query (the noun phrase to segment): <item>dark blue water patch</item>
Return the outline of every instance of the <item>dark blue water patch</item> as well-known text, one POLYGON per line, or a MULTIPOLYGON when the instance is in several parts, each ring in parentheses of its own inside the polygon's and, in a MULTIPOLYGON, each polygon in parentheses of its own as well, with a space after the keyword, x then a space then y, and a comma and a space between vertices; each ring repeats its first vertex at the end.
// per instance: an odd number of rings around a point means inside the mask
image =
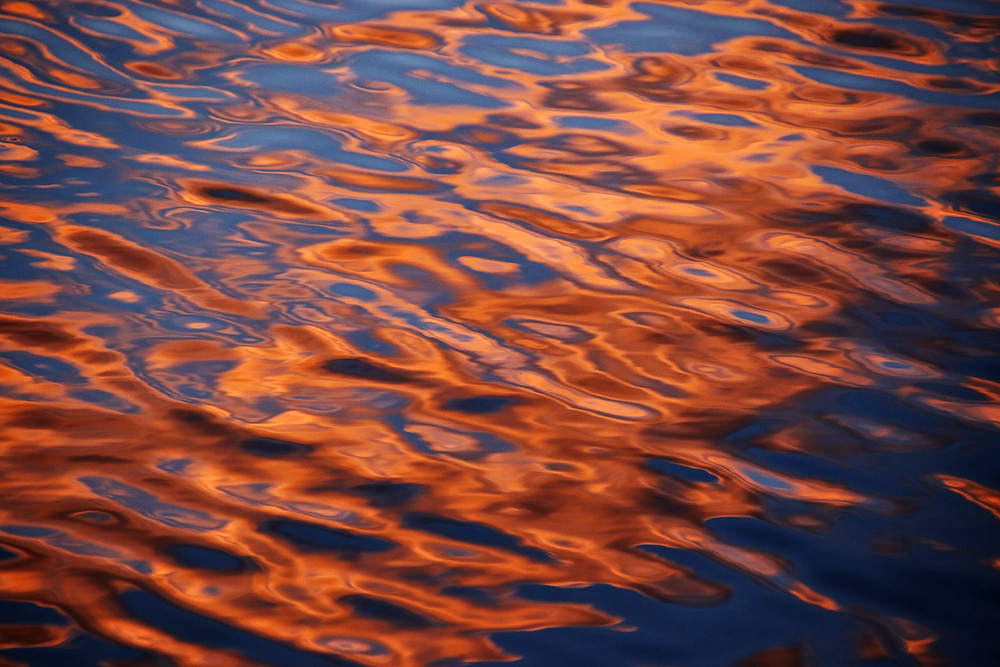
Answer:
MULTIPOLYGON (((111 77, 101 77, 101 82, 108 91, 114 95, 116 111, 144 116, 181 117, 184 112, 151 99, 146 92, 130 84, 130 79, 121 78, 116 74, 111 77), (109 82, 117 78, 113 84, 109 82)), ((91 102, 92 93, 80 92, 67 86, 61 92, 59 102, 46 104, 47 112, 61 118, 66 118, 65 109, 69 107, 77 108, 91 102)), ((25 92, 43 95, 49 94, 49 88, 44 81, 37 81, 32 77, 23 80, 22 86, 25 92)), ((105 135, 111 134, 109 126, 114 123, 110 119, 115 115, 105 113, 105 121, 95 124, 94 130, 105 135)), ((38 43, 45 43, 46 47, 51 47, 53 42, 44 38, 53 33, 42 33, 38 43)), ((0 33, 9 24, 0 17, 0 33)), ((225 99, 224 94, 219 93, 211 96, 217 101, 225 99)), ((79 68, 81 64, 71 56, 70 60, 79 68)), ((77 190, 73 185, 70 190, 77 190)))
POLYGON ((896 556, 883 556, 872 552, 873 542, 886 532, 887 519, 872 516, 866 517, 867 526, 859 526, 860 515, 854 514, 852 522, 832 538, 817 539, 794 530, 747 518, 712 519, 708 524, 726 540, 787 558, 796 565, 796 576, 812 588, 857 611, 894 615, 916 621, 942 637, 950 646, 948 654, 960 664, 997 664, 993 662, 966 662, 974 656, 1000 656, 1000 642, 991 639, 990 627, 1000 611, 1000 574, 983 565, 976 567, 966 560, 968 554, 913 547, 896 556))
POLYGON ((510 103, 504 100, 502 96, 493 97, 474 92, 459 86, 462 82, 502 89, 517 87, 515 82, 484 75, 475 70, 450 64, 443 60, 426 55, 376 49, 369 49, 362 54, 347 56, 347 64, 354 73, 367 79, 390 83, 410 93, 412 104, 425 105, 461 105, 479 108, 496 109, 509 107, 510 103), (453 83, 415 76, 414 71, 430 71, 444 78, 459 82, 453 83))
MULTIPOLYGON (((802 342, 798 339, 794 333, 779 333, 753 328, 744 328, 756 345, 765 350, 770 349, 793 348, 801 346, 802 342)), ((761 317, 758 315, 754 314, 755 319, 761 317)))
MULTIPOLYGON (((367 12, 366 17, 384 16, 399 11, 432 10, 439 10, 462 6, 463 2, 459 0, 381 0, 377 3, 372 3, 368 0, 346 0, 342 6, 351 10, 362 9, 367 12)), ((287 0, 282 0, 281 5, 289 4, 287 0)))
POLYGON ((423 485, 403 482, 373 482, 350 487, 347 492, 364 497, 370 506, 379 508, 403 506, 412 502, 425 493, 427 489, 423 485))
POLYGON ((194 463, 194 459, 190 458, 181 458, 177 459, 173 459, 165 460, 157 464, 156 468, 169 474, 181 476, 185 474, 186 469, 194 463))
POLYGON ((240 442, 240 449, 254 456, 271 459, 287 458, 306 455, 314 451, 315 447, 307 444, 266 437, 255 437, 240 442))
POLYGON ((19 665, 23 664, 29 667, 134 667, 177 667, 175 662, 161 655, 155 656, 111 643, 88 634, 77 634, 65 642, 54 646, 3 649, 2 655, 19 665))
MULTIPOLYGON (((52 625, 65 626, 71 622, 61 613, 53 608, 26 601, 0 600, 0 625, 52 625)), ((0 637, 4 636, 3 631, 0 627, 0 637)))
POLYGON ((182 544, 169 547, 164 550, 166 554, 172 558, 179 564, 185 567, 223 572, 245 572, 256 568, 251 560, 241 557, 235 556, 218 549, 195 545, 182 544))
POLYGON ((777 5, 799 10, 811 14, 822 14, 833 17, 844 18, 852 11, 852 6, 842 0, 769 0, 769 4, 777 5))
POLYGON ((133 590, 122 593, 118 598, 120 603, 131 616, 182 641, 214 648, 235 651, 254 663, 278 667, 359 667, 358 663, 337 657, 311 653, 283 643, 262 638, 251 632, 244 631, 220 621, 200 615, 169 602, 157 595, 143 590, 133 590))
POLYGON ((787 426, 788 422, 787 420, 771 416, 761 416, 723 436, 723 441, 730 442, 745 442, 754 440, 766 435, 777 431, 787 426))
POLYGON ((878 320, 888 328, 894 329, 899 328, 907 328, 924 326, 928 316, 912 312, 898 311, 881 311, 877 313, 878 320))
MULTIPOLYGON (((74 67, 92 74, 106 84, 115 83, 116 102, 121 102, 124 98, 147 97, 147 93, 136 89, 129 77, 104 63, 102 58, 93 57, 86 47, 56 31, 50 29, 36 21, 14 20, 0 15, 0 31, 6 35, 25 37, 32 45, 44 45, 46 52, 46 59, 53 58, 66 62, 73 63, 74 67)), ((38 81, 33 77, 24 77, 22 85, 33 89, 38 81)), ((60 97, 85 98, 71 93, 73 89, 66 89, 60 97)), ((31 67, 30 61, 21 63, 21 67, 31 67)), ((46 72, 41 79, 48 79, 50 75, 46 72)), ((137 108, 124 103, 123 108, 137 108)), ((170 114, 170 110, 162 109, 163 113, 170 114)))
POLYGON ((753 483, 780 491, 793 491, 794 485, 780 478, 762 470, 756 470, 747 468, 740 472, 753 483))
POLYGON ((356 211, 373 213, 381 210, 380 204, 372 200, 342 197, 333 199, 332 198, 331 203, 340 206, 356 211))
POLYGON ((852 222, 856 221, 869 223, 877 226, 908 231, 923 231, 933 226, 933 220, 922 213, 901 208, 874 204, 851 203, 844 206, 840 212, 841 218, 852 222))
POLYGON ((14 108, 10 108, 9 110, 5 110, 5 116, 11 120, 19 121, 30 121, 34 119, 37 120, 37 114, 30 112, 21 110, 14 108))
MULTIPOLYGON (((1000 486, 1000 473, 995 464, 995 442, 986 442, 977 452, 960 457, 941 452, 928 456, 920 465, 927 470, 922 479, 927 496, 919 507, 906 516, 906 522, 902 524, 919 548, 911 547, 913 559, 949 560, 957 570, 972 572, 987 570, 986 576, 994 576, 997 572, 988 566, 996 557, 1000 542, 995 526, 997 519, 993 512, 970 501, 936 479, 938 474, 954 475, 994 489, 1000 486), (939 545, 948 545, 942 550, 939 545)), ((850 539, 849 526, 845 530, 845 539, 850 539)))
POLYGON ((961 401, 970 401, 977 402, 992 401, 991 397, 973 388, 964 386, 959 384, 950 384, 938 382, 920 382, 913 385, 915 388, 930 392, 953 399, 961 401))
POLYGON ((927 202, 921 198, 914 196, 899 186, 887 180, 869 175, 833 167, 812 165, 810 169, 826 182, 841 187, 849 192, 863 196, 902 205, 925 206, 927 202))
POLYGON ((65 536, 65 533, 48 527, 17 524, 4 524, 0 526, 0 532, 18 537, 37 538, 52 538, 65 536))
POLYGON ((591 58, 584 57, 593 50, 586 43, 561 40, 547 40, 523 36, 515 37, 492 34, 475 34, 465 40, 465 44, 460 50, 463 54, 489 64, 543 76, 557 76, 609 69, 610 65, 591 58), (527 55, 522 51, 531 51, 542 54, 542 56, 527 55))
POLYGON ((516 396, 482 395, 470 397, 452 398, 445 402, 442 407, 446 410, 460 412, 468 414, 491 414, 500 412, 521 402, 516 396))
POLYGON ((646 465, 650 468, 664 474, 691 482, 703 482, 714 483, 719 481, 718 477, 708 471, 673 462, 668 459, 658 458, 646 460, 646 465))
MULTIPOLYGON (((440 57, 407 51, 391 51, 380 49, 373 49, 364 53, 362 59, 357 62, 356 71, 367 70, 375 72, 375 68, 399 70, 400 73, 407 73, 414 70, 428 70, 457 81, 501 89, 516 89, 521 87, 516 81, 487 75, 475 69, 453 64, 440 57)), ((451 103, 459 103, 457 99, 451 103)))
POLYGON ((0 562, 15 560, 21 557, 18 553, 15 552, 0 546, 0 562))
POLYGON ((548 553, 537 548, 526 546, 518 538, 481 523, 458 520, 434 514, 419 512, 409 512, 403 515, 403 526, 466 543, 496 548, 523 556, 538 562, 550 562, 554 560, 548 553))
POLYGON ((115 7, 107 6, 89 2, 83 2, 74 4, 66 8, 69 14, 79 13, 88 16, 107 18, 116 17, 121 15, 121 10, 115 7))
POLYGON ((440 593, 446 596, 453 597, 464 600, 479 606, 497 606, 501 601, 495 596, 482 588, 466 586, 447 586, 440 589, 440 593))
POLYGON ((895 95, 908 99, 928 104, 954 108, 957 104, 969 108, 994 109, 1000 106, 1000 94, 995 93, 981 94, 966 94, 957 99, 955 94, 961 91, 944 91, 928 90, 914 87, 900 81, 851 73, 846 71, 799 65, 791 65, 794 71, 818 83, 851 90, 861 90, 895 95))
POLYGON ((406 373, 376 364, 360 357, 347 357, 329 360, 323 363, 322 368, 331 374, 362 380, 390 384, 405 384, 413 382, 413 378, 406 373))
MULTIPOLYGON (((675 561, 678 553, 702 575, 708 574, 732 584, 733 595, 723 603, 706 608, 684 606, 663 602, 626 589, 601 584, 580 588, 560 588, 530 584, 518 589, 518 597, 550 603, 570 603, 590 605, 624 620, 624 625, 636 628, 633 632, 619 632, 612 628, 557 628, 530 632, 494 634, 492 639, 508 652, 524 656, 517 664, 526 667, 551 667, 555 665, 572 665, 576 667, 646 667, 650 665, 683 665, 687 667, 729 667, 741 660, 775 647, 810 645, 810 654, 824 656, 817 664, 824 667, 851 664, 853 634, 866 623, 803 604, 788 594, 763 588, 701 556, 645 544, 642 549, 675 561)), ((500 667, 503 663, 489 663, 483 663, 484 667, 500 667)))
POLYGON ((315 552, 330 552, 344 558, 355 558, 363 554, 384 552, 394 549, 397 545, 391 541, 371 536, 299 521, 280 519, 270 519, 261 523, 260 528, 261 532, 278 535, 304 551, 315 552))
POLYGON ((454 290, 448 285, 439 280, 434 272, 416 265, 401 263, 394 263, 389 266, 389 271, 408 283, 410 287, 418 288, 419 292, 411 292, 407 295, 410 302, 420 306, 432 316, 437 316, 439 308, 453 303, 456 299, 454 290))
POLYGON ((955 321, 948 317, 948 311, 929 311, 869 297, 846 303, 845 314, 853 325, 854 336, 868 339, 901 355, 931 364, 943 372, 952 372, 953 364, 974 355, 989 357, 1000 345, 1000 331, 973 328, 966 322, 955 321), (957 350, 965 350, 962 355, 957 350))
MULTIPOLYGON (((344 149, 340 140, 330 133, 308 128, 271 125, 262 127, 241 126, 239 131, 216 140, 215 144, 219 149, 248 150, 285 150, 296 149, 322 155, 329 161, 382 172, 396 173, 406 171, 408 166, 394 158, 382 157, 344 149)), ((313 71, 304 68, 279 65, 267 65, 266 68, 282 68, 275 76, 288 84, 290 80, 283 78, 289 73, 284 70, 313 71)), ((213 195, 220 199, 229 199, 251 203, 266 203, 269 199, 258 200, 246 195, 229 197, 213 195)), ((237 192, 216 188, 213 192, 237 192)), ((312 88, 314 94, 319 90, 312 88)))
POLYGON ((875 499, 886 497, 902 499, 911 493, 899 478, 893 477, 884 469, 868 470, 857 469, 830 461, 805 453, 769 450, 758 447, 751 447, 745 450, 745 454, 750 460, 758 462, 775 472, 786 473, 807 479, 826 481, 845 486, 853 491, 870 496, 875 499))
MULTIPOLYGON (((989 62, 995 58, 997 39, 989 41, 975 41, 952 43, 948 44, 944 52, 950 61, 954 63, 966 63, 977 60, 989 62)), ((987 77, 983 76, 984 72, 980 70, 969 76, 973 79, 986 84, 992 83, 987 77)), ((947 41, 948 37, 945 33, 940 41, 947 41)), ((939 36, 943 31, 938 31, 939 36)))
POLYGON ((69 391, 68 395, 79 400, 94 404, 115 411, 128 414, 138 414, 142 412, 141 407, 109 392, 97 389, 82 389, 84 390, 69 391))
POLYGON ((946 227, 966 234, 996 241, 1000 241, 1000 224, 993 224, 973 219, 951 216, 943 219, 942 224, 946 227))
POLYGON ((746 35, 781 37, 798 42, 803 41, 796 35, 765 20, 730 17, 671 5, 658 5, 642 2, 630 4, 631 9, 647 15, 654 20, 622 21, 612 26, 582 31, 596 44, 607 45, 621 45, 633 53, 673 53, 685 55, 697 55, 711 52, 717 44, 746 35))
POLYGON ((753 79, 723 72, 717 72, 713 75, 720 80, 750 90, 761 90, 769 88, 772 85, 768 82, 757 79, 753 79))
POLYGON ((740 115, 723 113, 702 113, 684 112, 681 114, 703 122, 729 127, 737 127, 760 128, 760 125, 740 115))
POLYGON ((975 328, 971 326, 964 326, 959 322, 948 322, 947 328, 938 332, 951 343, 955 349, 946 349, 945 352, 951 357, 957 359, 963 358, 962 354, 977 354, 984 356, 1000 349, 1000 330, 975 328), (957 350, 962 350, 961 355, 957 350))
MULTIPOLYGON (((789 558, 796 556, 806 557, 815 556, 813 552, 823 550, 823 541, 810 534, 780 526, 756 518, 742 517, 722 517, 708 520, 705 525, 726 542, 749 546, 762 552, 779 555, 789 558)), ((859 546, 863 549, 862 536, 858 535, 859 546)))
POLYGON ((758 324, 766 324, 770 323, 770 319, 765 315, 745 310, 740 310, 732 310, 730 314, 736 318, 752 322, 758 324))
POLYGON ((298 34, 309 33, 318 22, 349 23, 359 22, 382 17, 398 10, 436 9, 452 7, 456 4, 454 0, 413 0, 404 4, 399 0, 387 0, 375 3, 365 0, 346 0, 336 3, 323 3, 295 0, 278 0, 268 3, 284 16, 290 15, 298 34))
POLYGON ((854 390, 836 390, 821 393, 804 402, 803 407, 824 409, 830 413, 854 415, 888 423, 906 429, 916 429, 927 435, 944 435, 953 434, 953 424, 944 418, 901 401, 892 396, 871 390, 856 389, 854 390))
MULTIPOLYGON (((956 475, 993 488, 1000 486, 1000 475, 994 463, 995 441, 986 438, 978 446, 972 437, 947 447, 910 453, 878 455, 881 462, 869 482, 851 482, 851 488, 864 492, 875 487, 874 493, 890 500, 898 509, 876 513, 853 508, 824 513, 835 521, 817 537, 806 541, 794 530, 754 520, 733 518, 710 520, 712 528, 728 539, 782 556, 797 564, 799 576, 812 587, 847 605, 913 618, 943 636, 951 654, 966 656, 954 664, 981 664, 968 659, 982 651, 983 638, 990 636, 988 630, 960 617, 949 605, 938 604, 935 600, 960 598, 981 584, 991 591, 971 600, 974 607, 966 612, 974 617, 986 611, 982 605, 987 598, 1000 608, 1000 596, 995 596, 1000 575, 988 566, 1000 544, 996 537, 995 516, 935 481, 938 474, 956 475), (955 578, 970 579, 965 588, 946 593, 947 582, 955 578), (868 586, 875 579, 897 594, 868 586), (845 594, 841 580, 847 580, 849 589, 845 594), (921 582, 933 579, 930 588, 921 582)), ((765 502, 765 516, 802 515, 817 511, 780 507, 765 502)), ((787 453, 779 456, 779 465, 789 462, 787 453)), ((793 455, 798 465, 809 458, 793 455)))
POLYGON ((627 125, 624 122, 616 119, 591 116, 559 116, 552 118, 558 126, 569 129, 581 129, 608 130, 621 128, 627 125))
POLYGON ((953 372, 968 376, 984 380, 995 383, 1000 383, 1000 359, 995 356, 985 356, 981 357, 963 358, 950 365, 953 372))
POLYGON ((365 618, 386 621, 397 628, 410 630, 431 628, 440 624, 435 621, 394 603, 382 599, 360 594, 355 594, 342 597, 337 601, 350 605, 356 614, 365 618))
POLYGON ((200 0, 199 6, 204 7, 213 14, 213 20, 219 20, 219 15, 226 16, 231 27, 241 30, 251 30, 255 32, 290 36, 302 33, 302 25, 293 23, 275 20, 262 12, 251 12, 239 5, 217 0, 200 0))
POLYGON ((208 40, 216 42, 237 43, 241 41, 239 34, 222 28, 217 25, 213 21, 205 20, 190 15, 162 10, 152 6, 144 5, 138 5, 132 8, 135 14, 149 21, 154 24, 191 39, 208 40))
POLYGON ((896 6, 896 3, 883 3, 880 7, 880 11, 892 15, 913 15, 920 10, 915 8, 923 7, 940 10, 947 13, 949 18, 953 18, 961 24, 963 18, 961 14, 983 15, 989 17, 996 15, 996 4, 991 0, 907 0, 904 6, 896 6))
POLYGON ((371 330, 366 328, 360 328, 353 331, 344 331, 340 333, 348 342, 361 352, 367 352, 382 358, 399 356, 400 352, 399 348, 391 343, 380 338, 373 334, 371 330))
POLYGON ((1000 644, 995 638, 993 619, 1000 615, 1000 577, 984 569, 978 574, 935 561, 928 552, 919 559, 895 559, 879 562, 869 559, 853 559, 816 553, 810 555, 808 566, 817 572, 810 578, 820 590, 833 591, 838 600, 859 608, 911 619, 928 628, 940 637, 938 648, 948 658, 961 665, 1000 665, 1000 644))
POLYGON ((962 211, 973 213, 1000 223, 1000 198, 988 192, 981 190, 966 190, 945 194, 944 199, 962 211))
POLYGON ((492 50, 508 51, 514 49, 537 51, 552 56, 564 56, 569 57, 587 55, 593 51, 592 47, 585 42, 565 40, 555 40, 521 35, 519 36, 473 33, 465 43, 471 45, 482 45, 492 50))
MULTIPOLYGON (((908 60, 906 54, 896 53, 904 57, 883 56, 878 54, 853 49, 849 51, 849 56, 883 67, 909 73, 932 75, 943 78, 950 78, 987 83, 984 79, 982 70, 967 62, 957 62, 958 58, 942 65, 934 64, 928 64, 919 60, 908 60)), ((968 60, 976 60, 978 55, 984 53, 980 44, 976 47, 963 49, 968 60)), ((956 53, 950 48, 946 51, 952 56, 956 53)), ((932 34, 937 31, 932 30, 920 31, 932 34)), ((907 31, 908 36, 915 32, 907 31)), ((861 47, 866 50, 873 47, 861 47)), ((863 37, 858 41, 865 41, 863 37)))
POLYGON ((56 383, 73 384, 80 384, 88 382, 73 365, 59 359, 24 351, 14 350, 0 352, 0 359, 6 360, 9 365, 27 374, 56 383))

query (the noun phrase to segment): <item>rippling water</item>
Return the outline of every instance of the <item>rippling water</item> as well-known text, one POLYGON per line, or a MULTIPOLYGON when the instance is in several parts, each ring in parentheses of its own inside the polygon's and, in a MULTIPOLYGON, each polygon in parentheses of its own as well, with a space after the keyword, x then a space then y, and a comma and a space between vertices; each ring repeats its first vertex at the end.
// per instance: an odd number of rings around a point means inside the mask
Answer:
POLYGON ((515 660, 526 667, 1000 665, 995 626, 1000 616, 1000 403, 1000 6, 994 0, 656 0, 467 1, 444 0, 6 0, 0 4, 0 309, 0 666, 204 667, 447 666, 515 660))

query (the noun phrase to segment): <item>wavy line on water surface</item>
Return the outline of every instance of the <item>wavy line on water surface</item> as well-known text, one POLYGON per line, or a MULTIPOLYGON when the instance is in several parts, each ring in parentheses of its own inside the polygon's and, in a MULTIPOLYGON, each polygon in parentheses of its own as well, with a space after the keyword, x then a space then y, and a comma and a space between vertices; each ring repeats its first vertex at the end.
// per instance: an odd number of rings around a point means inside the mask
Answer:
MULTIPOLYGON (((995 16, 859 0, 800 9, 785 2, 472 2, 321 3, 302 0, 171 2, 97 0, 0 4, 0 157, 4 314, 0 316, 0 417, 4 423, 0 582, 4 597, 57 608, 74 620, 28 625, 0 646, 57 651, 78 629, 188 666, 353 664, 414 666, 503 659, 501 633, 617 622, 572 594, 605 585, 660 601, 713 608, 717 620, 746 600, 747 583, 784 595, 777 612, 801 637, 742 621, 758 639, 708 656, 716 662, 802 660, 802 636, 835 656, 932 663, 967 636, 933 611, 958 590, 978 609, 956 567, 993 572, 979 546, 935 526, 941 494, 994 521, 992 480, 945 471, 928 454, 960 441, 968 452, 995 434, 997 198, 995 16), (908 603, 884 588, 898 573, 921 578, 908 603), (904 546, 850 533, 851 521, 893 533, 904 546), (950 587, 944 597, 918 566, 923 558, 950 587), (846 575, 816 554, 816 548, 858 566, 846 575), (847 628, 836 638, 817 630, 835 621, 847 628)), ((976 613, 949 607, 942 612, 978 629, 976 613)), ((994 527, 960 512, 971 533, 994 527)), ((677 621, 696 638, 701 620, 677 621)))

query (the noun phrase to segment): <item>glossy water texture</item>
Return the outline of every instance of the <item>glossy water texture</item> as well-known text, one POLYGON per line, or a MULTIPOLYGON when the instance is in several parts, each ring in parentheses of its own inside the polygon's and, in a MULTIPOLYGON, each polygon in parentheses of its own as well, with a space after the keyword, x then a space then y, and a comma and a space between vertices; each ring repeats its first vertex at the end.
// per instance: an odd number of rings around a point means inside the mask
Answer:
POLYGON ((492 2, 488 0, 0 0, 0 300, 0 666, 202 667, 449 666, 517 660, 526 667, 1000 665, 995 629, 1000 613, 1000 360, 1000 6, 992 0, 713 0, 492 2))

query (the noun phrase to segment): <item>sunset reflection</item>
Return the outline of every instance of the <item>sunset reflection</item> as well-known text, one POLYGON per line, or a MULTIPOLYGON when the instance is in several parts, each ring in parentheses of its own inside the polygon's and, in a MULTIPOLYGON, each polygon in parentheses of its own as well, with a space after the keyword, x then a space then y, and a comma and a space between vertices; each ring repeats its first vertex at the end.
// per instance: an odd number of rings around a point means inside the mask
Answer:
POLYGON ((0 666, 70 665, 211 667, 444 666, 519 660, 526 666, 989 665, 1000 660, 990 636, 1000 597, 1000 483, 992 450, 1000 425, 1000 225, 996 156, 1000 146, 1000 14, 989 0, 885 2, 539 0, 535 2, 236 0, 12 0, 0 4, 0 458, 0 666))

